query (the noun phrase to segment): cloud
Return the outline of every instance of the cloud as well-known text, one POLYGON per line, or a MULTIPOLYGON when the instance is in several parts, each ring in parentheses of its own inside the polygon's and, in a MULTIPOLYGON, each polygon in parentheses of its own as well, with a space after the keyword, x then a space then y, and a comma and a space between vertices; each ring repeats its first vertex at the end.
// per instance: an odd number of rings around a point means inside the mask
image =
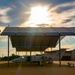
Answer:
POLYGON ((7 8, 0 8, 0 22, 3 23, 10 23, 12 21, 9 19, 8 12, 12 9, 9 7, 7 8))
POLYGON ((62 22, 62 23, 66 23, 72 21, 72 19, 67 19, 62 22))
POLYGON ((7 7, 9 8, 4 8, 0 9, 0 15, 7 15, 7 12, 11 10, 11 8, 7 7))
POLYGON ((54 26, 64 26, 65 23, 67 23, 70 24, 70 26, 72 26, 72 24, 69 23, 70 22, 72 23, 72 21, 74 20, 74 16, 75 16, 75 2, 71 2, 71 3, 64 3, 64 4, 59 4, 59 5, 57 5, 56 7, 51 8, 51 11, 53 12, 53 17, 54 17, 54 26), (60 11, 58 12, 58 11, 60 11), (59 13, 60 12, 60 13, 59 13), (73 18, 72 18, 73 17, 73 18))
MULTIPOLYGON (((68 36, 64 37, 61 41, 61 48, 68 48, 69 50, 74 49, 75 49, 75 37, 73 36, 68 36)), ((57 49, 59 47, 59 43, 56 47, 57 49)))
POLYGON ((3 36, 0 37, 0 42, 4 43, 7 42, 7 37, 3 36))
POLYGON ((75 18, 75 14, 74 16, 71 16, 71 18, 75 18))
POLYGON ((50 10, 55 11, 61 8, 70 7, 71 7, 75 6, 75 2, 71 2, 69 3, 65 3, 59 4, 55 6, 50 10))
POLYGON ((68 10, 75 8, 75 6, 65 6, 67 7, 62 7, 58 9, 57 8, 57 13, 61 13, 68 10))
MULTIPOLYGON (((6 49, 0 49, 0 57, 3 56, 1 57, 8 56, 8 53, 6 49)), ((16 53, 15 50, 13 50, 10 52, 10 56, 11 55, 16 53)))
POLYGON ((5 23, 10 23, 10 20, 8 16, 1 16, 0 18, 0 22, 5 23))

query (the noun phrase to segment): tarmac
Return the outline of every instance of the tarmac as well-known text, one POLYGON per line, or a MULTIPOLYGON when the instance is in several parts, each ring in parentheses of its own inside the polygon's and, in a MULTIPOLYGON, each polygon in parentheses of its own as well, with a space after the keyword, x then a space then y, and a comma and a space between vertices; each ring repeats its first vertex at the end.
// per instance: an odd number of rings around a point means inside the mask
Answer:
POLYGON ((7 62, 8 61, 0 61, 0 75, 75 75, 75 67, 74 65, 74 67, 69 67, 67 63, 69 62, 74 64, 75 65, 75 62, 75 61, 62 61, 61 63, 61 67, 59 66, 59 62, 58 61, 54 61, 53 64, 45 64, 42 66, 40 66, 37 64, 30 63, 32 64, 28 63, 18 63, 20 64, 12 63, 10 61, 9 68, 7 62))

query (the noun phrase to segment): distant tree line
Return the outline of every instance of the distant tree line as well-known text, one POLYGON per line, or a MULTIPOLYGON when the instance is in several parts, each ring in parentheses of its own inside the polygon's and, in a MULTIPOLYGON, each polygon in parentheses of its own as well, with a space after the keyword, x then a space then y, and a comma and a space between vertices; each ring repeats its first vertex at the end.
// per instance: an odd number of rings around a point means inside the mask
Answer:
MULTIPOLYGON (((19 55, 11 54, 13 55, 9 56, 9 60, 10 60, 20 57, 19 55)), ((5 61, 8 60, 8 56, 5 56, 1 58, 1 61, 5 61)))

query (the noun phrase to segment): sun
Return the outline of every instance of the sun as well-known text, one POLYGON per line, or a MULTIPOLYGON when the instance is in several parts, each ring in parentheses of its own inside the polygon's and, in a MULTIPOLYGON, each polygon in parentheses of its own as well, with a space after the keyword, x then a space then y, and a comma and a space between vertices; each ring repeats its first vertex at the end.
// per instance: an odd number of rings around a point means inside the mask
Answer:
POLYGON ((50 9, 46 6, 34 6, 36 7, 32 7, 30 11, 30 15, 28 21, 27 20, 26 25, 29 25, 31 27, 37 27, 37 25, 42 24, 52 24, 53 23, 52 19, 53 19, 51 15, 53 14, 47 9, 50 9))

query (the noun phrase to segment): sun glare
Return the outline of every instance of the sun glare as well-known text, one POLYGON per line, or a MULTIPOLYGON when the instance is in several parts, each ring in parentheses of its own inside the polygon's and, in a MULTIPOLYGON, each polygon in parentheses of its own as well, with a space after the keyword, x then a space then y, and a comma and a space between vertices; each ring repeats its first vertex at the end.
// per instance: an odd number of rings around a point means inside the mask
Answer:
POLYGON ((46 6, 42 7, 44 6, 35 6, 37 7, 32 7, 31 9, 29 18, 25 25, 29 25, 31 27, 37 27, 38 24, 52 24, 53 23, 52 19, 52 15, 51 17, 52 13, 47 9, 50 9, 46 6))
POLYGON ((48 23, 48 21, 49 21, 47 8, 45 8, 38 6, 40 7, 34 7, 31 9, 31 13, 30 20, 32 23, 37 24, 48 23))

